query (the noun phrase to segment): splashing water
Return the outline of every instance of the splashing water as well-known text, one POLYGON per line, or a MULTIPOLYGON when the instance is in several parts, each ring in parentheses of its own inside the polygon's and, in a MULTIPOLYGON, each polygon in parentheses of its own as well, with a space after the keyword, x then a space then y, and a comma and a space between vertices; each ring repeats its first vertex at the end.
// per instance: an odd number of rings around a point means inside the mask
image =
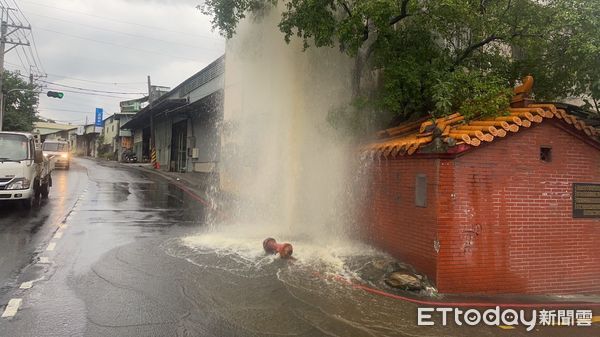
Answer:
MULTIPOLYGON (((229 225, 203 234, 165 242, 162 248, 171 256, 183 259, 198 267, 197 281, 202 292, 208 296, 207 300, 215 303, 209 307, 221 317, 259 335, 322 336, 404 336, 401 330, 414 324, 414 318, 405 315, 411 308, 406 304, 383 297, 374 297, 367 293, 353 288, 346 282, 351 280, 376 286, 377 281, 361 278, 370 274, 363 269, 377 270, 377 262, 390 262, 388 257, 360 244, 339 243, 329 246, 321 246, 310 240, 293 237, 296 249, 302 252, 295 260, 283 260, 273 255, 266 255, 260 246, 264 232, 253 232, 237 225, 229 225)), ((385 270, 378 270, 379 278, 385 270)), ((244 228, 253 228, 250 224, 244 228)))
POLYGON ((353 150, 348 139, 340 139, 327 121, 327 115, 332 110, 348 104, 352 98, 352 59, 331 48, 311 48, 303 53, 300 41, 293 40, 288 46, 277 26, 281 14, 276 8, 256 19, 248 19, 242 22, 234 38, 228 41, 226 61, 224 119, 224 130, 222 142, 221 175, 223 189, 237 195, 243 200, 236 211, 241 226, 256 225, 255 229, 268 227, 270 235, 304 236, 319 240, 340 240, 347 237, 345 188, 350 183, 349 170, 353 150))
MULTIPOLYGON (((329 124, 328 117, 329 112, 346 107, 353 101, 356 61, 334 48, 311 48, 303 50, 302 42, 295 38, 287 45, 277 25, 281 17, 281 7, 267 9, 260 17, 242 19, 233 40, 228 40, 225 65, 225 87, 219 174, 221 191, 232 198, 234 207, 227 208, 227 220, 223 222, 212 221, 203 232, 171 243, 165 247, 170 255, 184 259, 201 268, 248 279, 254 279, 276 275, 279 281, 288 286, 302 288, 308 274, 330 275, 379 286, 393 260, 388 256, 359 241, 361 232, 356 226, 357 218, 355 211, 361 207, 360 200, 355 204, 353 192, 361 189, 360 178, 366 168, 357 164, 355 140, 343 136, 329 124), (295 260, 288 265, 273 256, 266 256, 261 243, 268 237, 293 244, 295 260), (374 265, 376 261, 385 261, 378 267, 374 265)), ((315 286, 312 291, 321 291, 315 286)))
POLYGON ((196 253, 216 254, 237 261, 231 270, 258 273, 271 257, 265 258, 261 243, 266 237, 274 237, 280 242, 291 242, 294 247, 295 264, 317 267, 323 271, 350 276, 354 273, 347 265, 349 260, 368 255, 375 256, 380 254, 373 249, 357 242, 357 229, 352 225, 354 220, 352 191, 358 182, 354 165, 357 153, 352 139, 344 138, 328 123, 327 116, 331 111, 348 105, 352 102, 355 61, 335 48, 310 48, 304 52, 301 41, 294 39, 287 45, 277 25, 281 17, 281 8, 270 8, 259 17, 242 20, 233 39, 227 42, 226 58, 224 115, 222 129, 220 168, 221 189, 238 200, 226 223, 213 224, 207 232, 182 239, 182 244, 196 253))

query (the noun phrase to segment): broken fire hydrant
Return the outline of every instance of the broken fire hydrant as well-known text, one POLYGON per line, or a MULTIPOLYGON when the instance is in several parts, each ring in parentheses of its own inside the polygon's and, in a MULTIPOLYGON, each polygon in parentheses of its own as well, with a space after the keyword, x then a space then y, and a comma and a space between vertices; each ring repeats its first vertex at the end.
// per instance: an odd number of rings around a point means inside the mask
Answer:
POLYGON ((290 258, 293 252, 293 248, 291 244, 287 243, 277 243, 274 238, 268 238, 263 241, 263 247, 266 253, 271 254, 275 254, 279 253, 280 257, 284 259, 290 258))

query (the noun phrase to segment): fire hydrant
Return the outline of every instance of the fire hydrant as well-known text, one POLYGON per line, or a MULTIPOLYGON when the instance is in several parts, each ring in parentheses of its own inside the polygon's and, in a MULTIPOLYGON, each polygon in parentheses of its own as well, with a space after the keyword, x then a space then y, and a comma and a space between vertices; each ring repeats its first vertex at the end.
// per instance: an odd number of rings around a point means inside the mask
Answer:
POLYGON ((279 253, 280 257, 284 259, 290 258, 293 252, 293 248, 291 244, 287 243, 277 243, 274 238, 268 238, 263 241, 263 247, 266 253, 271 254, 275 254, 279 253))

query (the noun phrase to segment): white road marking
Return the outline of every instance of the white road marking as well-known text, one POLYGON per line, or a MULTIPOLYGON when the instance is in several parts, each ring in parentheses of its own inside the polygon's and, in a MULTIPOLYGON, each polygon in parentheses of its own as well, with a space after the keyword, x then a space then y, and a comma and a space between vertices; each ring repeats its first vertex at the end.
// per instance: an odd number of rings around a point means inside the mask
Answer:
POLYGON ((20 289, 28 289, 32 288, 33 284, 33 281, 29 281, 27 282, 23 282, 20 287, 20 289))
POLYGON ((54 236, 54 239, 61 239, 63 235, 63 232, 60 230, 56 232, 54 236))
POLYGON ((1 317, 3 318, 7 318, 14 317, 16 314, 22 302, 22 299, 18 298, 10 299, 5 310, 1 317))
POLYGON ((52 243, 49 243, 48 247, 47 245, 46 251, 53 251, 55 249, 56 245, 56 243, 54 242, 50 242, 52 243))
POLYGON ((44 264, 50 264, 50 261, 48 257, 41 257, 40 256, 39 263, 44 264))

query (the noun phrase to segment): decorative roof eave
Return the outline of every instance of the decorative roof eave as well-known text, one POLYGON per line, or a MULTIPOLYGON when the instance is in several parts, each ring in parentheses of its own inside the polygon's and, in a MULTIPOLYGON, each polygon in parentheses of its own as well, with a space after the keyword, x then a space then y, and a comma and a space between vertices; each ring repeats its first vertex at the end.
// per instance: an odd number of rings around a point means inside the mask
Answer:
POLYGON ((593 127, 588 125, 583 121, 552 104, 535 103, 528 98, 528 94, 533 84, 533 78, 529 77, 524 80, 524 85, 515 89, 515 96, 512 100, 512 107, 501 116, 480 118, 468 121, 461 114, 456 113, 446 117, 435 119, 430 118, 402 124, 396 127, 378 132, 379 137, 392 137, 378 140, 361 148, 362 155, 379 158, 393 158, 399 156, 418 154, 454 154, 461 153, 470 148, 476 148, 483 143, 492 142, 497 139, 506 137, 509 133, 516 133, 548 120, 553 120, 557 125, 584 140, 591 145, 600 149, 599 132, 593 127))

